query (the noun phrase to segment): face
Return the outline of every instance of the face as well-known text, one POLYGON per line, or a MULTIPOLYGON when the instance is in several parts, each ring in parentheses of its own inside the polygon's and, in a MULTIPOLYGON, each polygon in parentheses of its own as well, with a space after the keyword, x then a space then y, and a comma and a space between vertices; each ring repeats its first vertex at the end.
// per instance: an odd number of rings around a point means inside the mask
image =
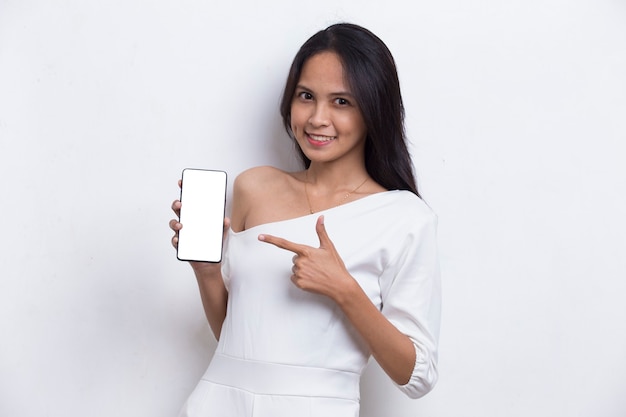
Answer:
POLYGON ((321 52, 309 58, 304 65, 291 103, 291 128, 300 147, 306 156, 313 162, 332 162, 340 160, 364 162, 364 147, 367 130, 360 110, 344 78, 343 66, 338 56, 333 52, 321 52))

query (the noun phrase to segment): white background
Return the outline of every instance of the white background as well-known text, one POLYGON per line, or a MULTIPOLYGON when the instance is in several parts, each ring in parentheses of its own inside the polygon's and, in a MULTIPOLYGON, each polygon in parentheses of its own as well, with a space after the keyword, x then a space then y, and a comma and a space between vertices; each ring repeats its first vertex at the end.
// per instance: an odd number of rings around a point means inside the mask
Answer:
POLYGON ((444 295, 439 384, 426 398, 415 401, 404 398, 375 365, 367 369, 362 388, 363 417, 416 416, 449 417, 623 417, 626 413, 626 167, 626 2, 619 0, 434 1, 364 0, 272 1, 0 0, 0 189, 2 218, 0 249, 0 416, 174 417, 207 365, 215 345, 203 316, 194 278, 188 266, 177 261, 169 242, 170 202, 178 196, 177 180, 183 167, 225 169, 232 179, 247 167, 264 164, 294 169, 292 146, 282 130, 277 108, 288 66, 298 47, 317 30, 337 21, 351 21, 369 27, 386 42, 397 60, 407 111, 407 129, 423 195, 439 216, 444 295))

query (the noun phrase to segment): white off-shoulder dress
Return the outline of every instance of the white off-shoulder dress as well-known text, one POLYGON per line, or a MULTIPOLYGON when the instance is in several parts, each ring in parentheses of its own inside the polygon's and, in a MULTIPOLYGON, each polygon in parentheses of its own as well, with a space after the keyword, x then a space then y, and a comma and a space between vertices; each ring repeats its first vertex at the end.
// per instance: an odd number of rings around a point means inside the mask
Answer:
POLYGON ((227 313, 215 354, 207 370, 181 411, 180 417, 357 417, 359 413, 359 378, 370 356, 367 346, 336 304, 327 297, 303 291, 290 281, 293 253, 258 240, 258 234, 268 234, 316 247, 320 245, 315 229, 316 219, 323 213, 327 232, 350 273, 386 318, 413 341, 417 354, 412 376, 407 384, 398 387, 410 397, 418 398, 431 390, 437 379, 437 344, 440 321, 441 292, 436 241, 436 217, 421 199, 407 191, 388 191, 369 196, 316 214, 257 226, 241 232, 228 232, 222 268, 225 283, 229 293, 227 313))

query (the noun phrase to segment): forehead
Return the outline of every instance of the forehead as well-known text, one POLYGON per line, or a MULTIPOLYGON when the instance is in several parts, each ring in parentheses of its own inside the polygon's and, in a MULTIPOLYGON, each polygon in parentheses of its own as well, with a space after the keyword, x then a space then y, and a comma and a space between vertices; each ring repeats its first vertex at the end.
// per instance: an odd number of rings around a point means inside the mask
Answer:
POLYGON ((324 51, 311 56, 304 64, 300 76, 299 83, 304 85, 313 87, 315 85, 339 88, 342 90, 347 90, 347 84, 345 78, 345 74, 342 62, 338 55, 334 52, 330 51, 324 51))

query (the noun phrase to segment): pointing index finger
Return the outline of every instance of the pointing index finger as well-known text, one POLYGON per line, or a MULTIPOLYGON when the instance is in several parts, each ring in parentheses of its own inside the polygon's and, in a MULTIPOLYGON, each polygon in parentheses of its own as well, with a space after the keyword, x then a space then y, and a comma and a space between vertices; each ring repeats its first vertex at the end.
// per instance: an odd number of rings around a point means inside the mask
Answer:
POLYGON ((298 255, 303 255, 308 247, 308 246, 300 244, 295 243, 285 239, 270 235, 262 234, 257 237, 261 241, 272 244, 277 247, 290 251, 298 255))

